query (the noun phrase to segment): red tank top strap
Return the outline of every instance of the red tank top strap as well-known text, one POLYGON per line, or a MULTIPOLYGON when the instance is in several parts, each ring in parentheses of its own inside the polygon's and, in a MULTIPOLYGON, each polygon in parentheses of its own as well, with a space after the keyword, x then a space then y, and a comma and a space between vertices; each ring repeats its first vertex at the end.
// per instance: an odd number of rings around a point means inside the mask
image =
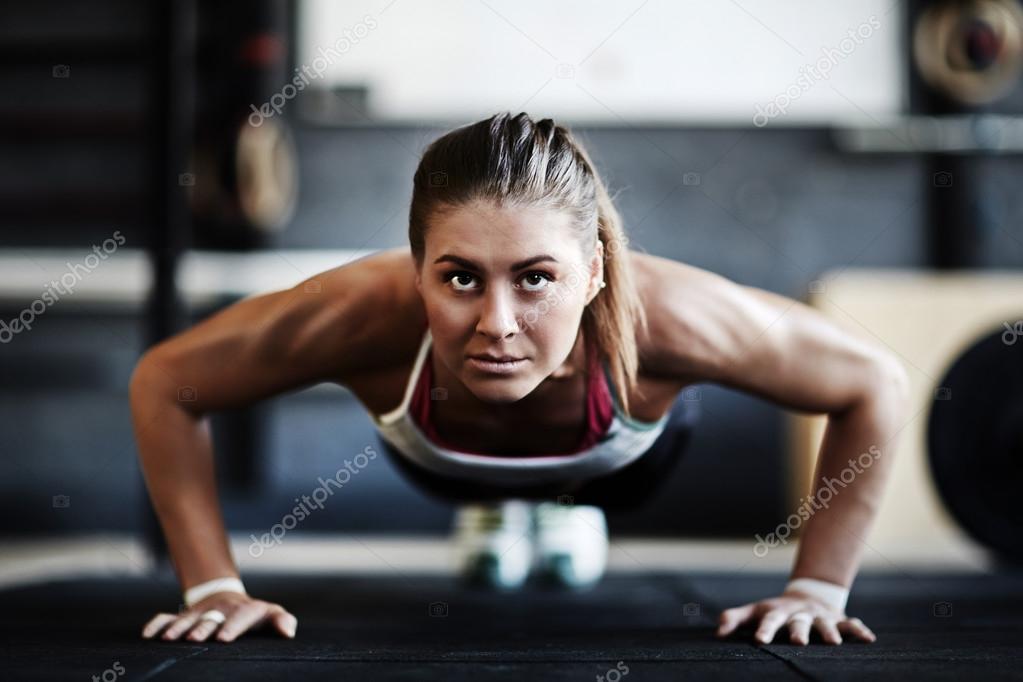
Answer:
POLYGON ((586 414, 587 424, 586 431, 576 451, 581 451, 596 445, 608 431, 614 418, 614 410, 612 398, 597 346, 592 340, 588 339, 589 349, 588 353, 589 379, 586 414))

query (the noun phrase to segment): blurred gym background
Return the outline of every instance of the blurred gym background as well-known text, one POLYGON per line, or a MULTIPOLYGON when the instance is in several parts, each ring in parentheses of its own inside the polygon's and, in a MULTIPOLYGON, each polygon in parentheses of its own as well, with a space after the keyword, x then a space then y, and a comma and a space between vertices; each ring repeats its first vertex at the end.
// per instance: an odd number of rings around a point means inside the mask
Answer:
MULTIPOLYGON (((0 579, 75 558, 80 565, 146 570, 155 527, 136 459, 127 396, 130 372, 145 347, 247 295, 287 287, 318 272, 406 242, 411 178, 423 147, 445 131, 506 110, 567 123, 584 139, 613 191, 636 249, 684 262, 818 306, 841 323, 865 329, 901 356, 913 378, 916 404, 867 565, 980 565, 1020 556, 1023 521, 1009 499, 1023 477, 1023 349, 1023 199, 1020 192, 1023 113, 1021 10, 1017 0, 970 2, 599 3, 366 1, 130 2, 122 0, 4 3, 0 13, 0 533, 7 558, 0 579)), ((222 503, 243 571, 301 542, 328 542, 327 569, 351 556, 437 545, 448 533, 453 509, 410 486, 379 457, 262 559, 245 556, 250 536, 265 533, 343 462, 377 441, 368 415, 346 390, 325 384, 213 417, 222 503), (382 544, 339 544, 354 536, 382 544)), ((667 489, 640 512, 609 516, 613 540, 652 539, 646 554, 617 555, 618 566, 663 561, 681 569, 701 562, 700 548, 732 546, 731 569, 754 562, 753 539, 783 525, 808 487, 815 426, 757 398, 706 384, 686 393, 702 420, 667 489)), ((791 560, 791 544, 764 561, 775 570, 791 560)))

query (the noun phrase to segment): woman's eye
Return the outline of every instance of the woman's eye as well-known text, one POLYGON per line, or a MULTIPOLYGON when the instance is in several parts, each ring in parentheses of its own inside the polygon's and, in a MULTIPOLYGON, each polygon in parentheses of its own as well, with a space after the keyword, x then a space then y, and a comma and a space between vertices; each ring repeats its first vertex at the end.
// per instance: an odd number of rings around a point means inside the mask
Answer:
MULTIPOLYGON (((473 285, 477 277, 469 272, 462 271, 450 272, 445 276, 444 281, 452 283, 452 288, 456 291, 462 292, 473 291, 479 288, 478 285, 473 285)), ((539 272, 532 272, 523 276, 521 280, 524 284, 524 289, 528 292, 537 292, 544 291, 554 279, 545 273, 539 272)))
POLYGON ((523 281, 536 286, 526 286, 526 290, 533 292, 542 291, 546 289, 552 281, 550 277, 544 273, 538 272, 533 272, 523 276, 523 281))
POLYGON ((455 282, 453 288, 457 291, 470 291, 476 288, 467 286, 468 283, 464 280, 474 280, 475 276, 466 272, 452 272, 446 276, 445 281, 455 282))

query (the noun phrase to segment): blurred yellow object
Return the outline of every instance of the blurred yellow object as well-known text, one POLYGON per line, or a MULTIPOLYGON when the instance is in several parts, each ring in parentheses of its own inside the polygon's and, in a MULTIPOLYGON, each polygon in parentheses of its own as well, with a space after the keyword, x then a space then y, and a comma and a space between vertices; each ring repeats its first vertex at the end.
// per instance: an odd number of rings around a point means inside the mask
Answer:
MULTIPOLYGON (((927 448, 927 423, 931 405, 939 397, 940 381, 957 358, 979 339, 1012 327, 1023 314, 1023 274, 1009 271, 960 271, 946 272, 886 269, 848 269, 829 272, 811 284, 808 303, 850 332, 875 338, 901 358, 912 384, 908 421, 899 437, 892 473, 881 508, 865 540, 867 553, 875 552, 895 563, 902 558, 958 559, 964 552, 979 551, 981 546, 969 537, 945 508, 932 479, 927 448)), ((789 510, 798 509, 800 498, 808 495, 827 417, 791 414, 789 425, 790 476, 787 497, 789 510)))

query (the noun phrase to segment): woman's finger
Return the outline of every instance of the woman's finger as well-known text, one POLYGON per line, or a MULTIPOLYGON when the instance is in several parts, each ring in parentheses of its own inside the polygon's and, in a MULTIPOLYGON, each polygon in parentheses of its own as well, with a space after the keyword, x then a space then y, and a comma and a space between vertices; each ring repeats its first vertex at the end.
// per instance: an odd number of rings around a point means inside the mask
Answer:
POLYGON ((808 644, 811 625, 813 619, 811 615, 804 612, 800 612, 791 616, 787 622, 790 635, 790 640, 793 644, 802 645, 808 644))
POLYGON ((190 629, 199 620, 200 612, 190 611, 179 615, 175 621, 169 626, 162 636, 163 640, 175 640, 190 629))
POLYGON ((284 636, 290 638, 294 638, 297 628, 297 618, 292 614, 288 612, 282 607, 277 606, 272 611, 271 618, 276 629, 284 636))
POLYGON ((825 642, 838 645, 842 643, 842 638, 837 628, 833 619, 823 616, 817 616, 814 621, 814 626, 822 636, 825 642))
POLYGON ((732 633, 735 629, 751 620, 754 614, 755 604, 748 604, 743 606, 731 608, 722 612, 719 618, 719 627, 716 633, 718 637, 725 637, 732 633))
POLYGON ((144 627, 142 633, 142 638, 150 638, 161 631, 167 625, 172 622, 177 618, 177 614, 163 613, 159 613, 148 622, 144 627))
POLYGON ((848 618, 839 622, 837 626, 840 632, 852 635, 864 641, 871 642, 876 641, 876 635, 858 618, 848 618))
POLYGON ((761 622, 755 634, 755 639, 762 644, 770 643, 778 630, 786 621, 788 617, 788 613, 780 609, 775 609, 768 612, 761 620, 761 622))
POLYGON ((225 642, 229 642, 245 632, 254 624, 262 620, 266 614, 266 602, 252 601, 241 606, 230 615, 217 634, 217 640, 225 642))
POLYGON ((187 639, 193 641, 204 641, 218 628, 220 624, 210 619, 200 619, 192 629, 188 632, 187 639))

